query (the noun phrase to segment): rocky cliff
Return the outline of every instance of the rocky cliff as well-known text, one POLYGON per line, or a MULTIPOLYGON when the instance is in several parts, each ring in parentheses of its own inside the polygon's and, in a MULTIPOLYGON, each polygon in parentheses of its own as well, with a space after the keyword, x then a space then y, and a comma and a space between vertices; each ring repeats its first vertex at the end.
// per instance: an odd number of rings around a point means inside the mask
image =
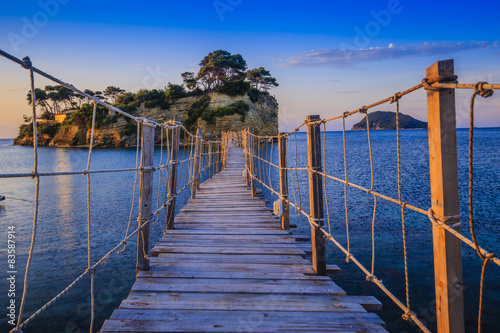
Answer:
MULTIPOLYGON (((267 94, 260 94, 258 99, 254 103, 248 95, 236 96, 230 96, 219 93, 211 93, 206 95, 186 97, 178 99, 175 103, 171 104, 168 110, 158 108, 147 108, 142 105, 137 108, 135 115, 142 117, 152 118, 159 123, 176 118, 180 119, 184 123, 192 122, 191 127, 193 132, 196 127, 201 127, 204 137, 220 137, 221 132, 230 130, 237 131, 250 126, 254 128, 254 132, 258 135, 276 135, 278 131, 278 104, 274 97, 267 94), (207 100, 205 112, 214 112, 219 115, 207 121, 199 117, 193 117, 193 108, 203 98, 207 100), (230 107, 236 103, 247 104, 244 114, 235 114, 223 115, 222 109, 230 107)), ((136 140, 135 123, 119 116, 112 123, 96 128, 94 134, 94 146, 99 147, 125 147, 135 145, 136 140)), ((64 147, 89 145, 91 132, 88 125, 77 125, 70 122, 62 124, 50 134, 43 133, 51 131, 39 131, 38 143, 42 146, 51 146, 64 147)), ((32 145, 33 136, 20 134, 13 142, 17 145, 32 145)), ((161 136, 157 135, 156 141, 159 142, 161 136)))

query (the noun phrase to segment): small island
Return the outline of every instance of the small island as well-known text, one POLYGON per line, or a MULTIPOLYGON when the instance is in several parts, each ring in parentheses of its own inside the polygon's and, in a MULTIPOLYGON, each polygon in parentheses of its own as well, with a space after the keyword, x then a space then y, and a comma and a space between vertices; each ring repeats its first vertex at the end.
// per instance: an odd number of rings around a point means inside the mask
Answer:
MULTIPOLYGON (((278 86, 277 80, 263 67, 247 70, 247 63, 240 54, 232 54, 222 49, 210 53, 201 60, 198 73, 186 72, 181 74, 184 84, 169 83, 164 89, 143 89, 137 92, 127 92, 117 87, 111 86, 102 91, 85 90, 86 94, 113 105, 127 113, 141 117, 154 118, 158 123, 176 118, 181 120, 183 124, 189 131, 194 132, 200 127, 205 137, 219 137, 223 131, 232 130, 236 131, 252 126, 256 135, 276 135, 278 131, 278 103, 274 96, 268 94, 270 89, 278 86)), ((93 99, 82 96, 63 86, 47 86, 43 89, 35 88, 36 106, 40 113, 37 117, 38 137, 38 146, 72 147, 90 145, 93 113, 93 99)), ((94 135, 94 147, 126 147, 135 145, 137 124, 129 118, 113 112, 100 105, 96 109, 96 123, 94 135)), ((33 145, 33 122, 31 117, 24 116, 25 123, 20 126, 18 137, 13 140, 15 145, 33 145)), ((160 131, 158 127, 155 139, 160 144, 160 131)), ((31 91, 27 96, 27 102, 31 104, 31 91)))
MULTIPOLYGON (((396 130, 396 113, 389 111, 376 111, 369 114, 370 130, 396 130)), ((427 129, 427 123, 416 119, 408 115, 403 114, 399 112, 399 129, 427 129)), ((366 118, 363 118, 361 121, 354 125, 351 129, 353 131, 362 130, 366 130, 366 118)))

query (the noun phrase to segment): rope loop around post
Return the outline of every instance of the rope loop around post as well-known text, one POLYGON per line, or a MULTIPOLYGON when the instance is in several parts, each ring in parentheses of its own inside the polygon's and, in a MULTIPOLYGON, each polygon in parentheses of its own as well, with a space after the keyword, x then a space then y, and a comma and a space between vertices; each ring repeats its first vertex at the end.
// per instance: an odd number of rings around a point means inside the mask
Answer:
POLYGON ((425 90, 432 91, 440 91, 445 88, 433 87, 432 84, 438 82, 456 83, 458 76, 456 75, 451 75, 449 76, 437 76, 433 78, 423 78, 422 80, 422 84, 425 90))
POLYGON ((484 85, 489 83, 488 82, 482 81, 477 83, 476 83, 474 87, 475 92, 482 97, 485 98, 491 97, 494 93, 494 90, 490 89, 486 89, 485 90, 484 85))
POLYGON ((431 207, 428 211, 428 216, 431 221, 439 225, 439 226, 446 225, 452 228, 455 228, 461 226, 461 221, 462 215, 460 214, 452 216, 439 216, 434 213, 431 207), (456 222, 452 224, 450 222, 456 222))
POLYGON ((319 229, 321 228, 321 222, 324 222, 324 219, 315 218, 311 217, 309 217, 309 222, 314 228, 319 229))

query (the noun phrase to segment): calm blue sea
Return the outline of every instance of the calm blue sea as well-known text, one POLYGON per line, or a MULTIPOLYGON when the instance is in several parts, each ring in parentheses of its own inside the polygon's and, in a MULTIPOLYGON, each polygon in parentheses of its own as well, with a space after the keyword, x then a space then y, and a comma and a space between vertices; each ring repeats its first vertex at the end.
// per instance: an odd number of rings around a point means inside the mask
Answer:
MULTIPOLYGON (((30 314, 53 297, 85 270, 87 259, 86 176, 43 177, 40 182, 40 208, 35 251, 31 267, 25 316, 30 314)), ((500 129, 477 129, 475 140, 475 196, 476 232, 480 245, 500 254, 500 129)), ((124 237, 132 201, 134 172, 91 175, 92 261, 96 261, 124 237)), ((19 307, 25 266, 32 228, 35 181, 29 178, 17 179, 0 179, 0 194, 8 198, 0 204, 1 255, 3 263, 0 286, 0 307, 6 309, 9 299, 6 295, 9 288, 5 277, 7 269, 7 230, 10 225, 16 227, 16 300, 19 307)), ((426 216, 406 210, 406 232, 409 264, 410 296, 413 311, 435 332, 435 318, 432 241, 431 224, 426 216)), ((375 274, 405 303, 405 294, 401 216, 399 206, 380 199, 377 206, 375 274)), ((113 256, 96 272, 96 331, 127 294, 134 280, 136 248, 135 237, 122 254, 113 256)), ((402 200, 426 210, 430 207, 427 135, 425 129, 401 132, 402 178, 402 200)), ((86 278, 26 328, 23 332, 88 332, 89 318, 89 278, 86 278)), ((378 312, 391 332, 419 332, 416 328, 400 319, 401 313, 375 285, 369 283, 354 264, 345 262, 345 255, 332 244, 328 244, 328 261, 341 267, 342 273, 332 278, 350 294, 374 295, 384 303, 384 310, 378 312)), ((348 188, 348 209, 351 252, 369 268, 371 261, 371 226, 374 198, 354 188, 348 188)), ((371 131, 375 174, 374 189, 378 192, 397 198, 396 131, 371 131)), ((347 147, 348 181, 370 187, 370 168, 366 132, 346 132, 347 147)), ((467 246, 463 246, 466 321, 468 332, 476 331, 479 282, 481 263, 474 251, 467 246)), ((82 170, 86 167, 87 149, 43 148, 39 150, 40 172, 82 170)), ((487 270, 483 332, 500 332, 498 317, 500 306, 500 269, 492 263, 487 270)), ((31 172, 33 167, 33 148, 12 146, 12 140, 0 140, 0 173, 31 172)), ((343 185, 327 179, 327 193, 332 233, 342 244, 347 245, 343 185)), ((135 149, 100 149, 93 152, 92 169, 135 167, 135 149)), ((327 132, 326 137, 326 172, 340 178, 344 177, 342 132, 327 132)), ((461 211, 467 224, 468 161, 467 156, 468 130, 458 130, 461 211)), ((297 167, 307 166, 305 133, 297 133, 297 167)), ((299 171, 297 177, 300 185, 304 209, 308 211, 307 171, 299 171)), ((298 225, 296 233, 309 234, 308 223, 291 210, 291 222, 298 225)), ((163 213, 153 230, 154 241, 160 237, 165 224, 163 213)), ((178 197, 177 211, 187 202, 189 194, 187 190, 178 197)), ((4 310, 0 319, 0 331, 10 330, 4 310)), ((295 142, 292 141, 291 160, 295 163, 295 142)), ((277 164, 277 146, 273 145, 273 159, 277 164)), ((266 196, 271 202, 277 199, 264 190, 266 196)), ((160 150, 156 149, 155 163, 160 160, 160 150)), ((155 199, 157 193, 158 177, 155 173, 155 199)), ((469 235, 468 227, 463 227, 463 234, 469 235)), ((131 225, 136 224, 136 210, 131 225)), ((291 182, 289 196, 293 199, 291 182)), ((295 182, 296 197, 298 202, 298 190, 295 182)), ((272 175, 277 181, 277 174, 272 170, 272 175)))

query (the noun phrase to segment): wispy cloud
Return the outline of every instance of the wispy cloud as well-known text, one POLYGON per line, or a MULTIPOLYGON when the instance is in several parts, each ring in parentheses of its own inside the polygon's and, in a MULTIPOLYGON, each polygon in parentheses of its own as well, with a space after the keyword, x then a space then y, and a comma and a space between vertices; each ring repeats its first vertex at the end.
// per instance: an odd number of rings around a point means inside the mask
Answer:
POLYGON ((284 59, 277 65, 281 67, 319 67, 323 66, 330 67, 339 67, 352 66, 360 63, 372 61, 394 59, 399 59, 424 56, 441 55, 477 49, 489 49, 498 48, 500 42, 474 41, 469 42, 428 42, 403 46, 395 46, 391 43, 386 47, 374 47, 363 49, 328 49, 314 50, 290 56, 284 59))
POLYGON ((355 90, 349 90, 345 91, 335 91, 332 93, 337 94, 351 94, 360 93, 363 91, 355 90))
POLYGON ((4 93, 7 92, 25 91, 27 91, 27 89, 25 88, 6 88, 4 89, 0 89, 0 92, 4 93))

